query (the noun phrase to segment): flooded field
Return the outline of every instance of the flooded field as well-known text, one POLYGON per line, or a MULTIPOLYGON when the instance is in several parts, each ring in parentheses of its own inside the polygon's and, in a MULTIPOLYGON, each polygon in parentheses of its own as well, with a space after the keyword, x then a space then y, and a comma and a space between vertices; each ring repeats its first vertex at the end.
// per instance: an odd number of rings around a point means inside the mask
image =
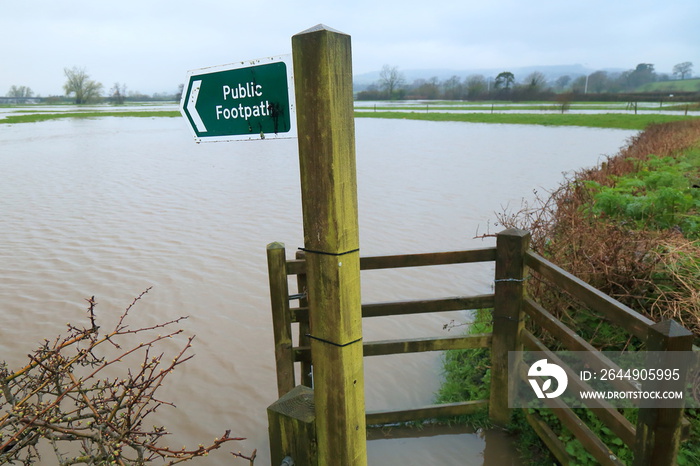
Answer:
MULTIPOLYGON (((277 399, 265 253, 266 244, 279 240, 287 245, 289 257, 303 244, 298 164, 295 139, 195 145, 183 118, 102 118, 64 120, 0 126, 0 225, 0 355, 12 368, 25 362, 27 353, 43 340, 64 331, 66 322, 85 323, 86 298, 95 295, 99 320, 112 323, 139 292, 154 287, 137 305, 132 326, 148 326, 186 314, 184 337, 167 343, 166 350, 174 353, 182 347, 186 336, 195 335, 192 360, 175 371, 160 394, 177 405, 177 409, 160 409, 152 420, 174 432, 170 445, 205 443, 227 430, 248 440, 229 445, 229 450, 258 451, 257 465, 269 464, 266 407, 277 399)), ((562 172, 593 165, 616 152, 634 132, 621 130, 362 119, 356 120, 361 255, 441 251, 492 246, 493 239, 473 239, 480 234, 497 231, 494 212, 519 207, 522 199, 556 186, 563 178, 562 172)), ((421 438, 379 438, 368 443, 369 465, 415 465, 509 464, 513 453, 501 437, 461 432, 438 436, 425 432, 421 438)), ((365 302, 475 294, 491 292, 493 270, 489 266, 463 265, 411 270, 362 272, 362 294, 365 302)), ((401 409, 432 403, 441 378, 439 353, 365 358, 367 410, 401 409)), ((467 321, 468 311, 435 315, 369 319, 364 322, 364 340, 442 335, 449 320, 467 321)), ((205 460, 207 465, 248 464, 221 451, 205 460)))

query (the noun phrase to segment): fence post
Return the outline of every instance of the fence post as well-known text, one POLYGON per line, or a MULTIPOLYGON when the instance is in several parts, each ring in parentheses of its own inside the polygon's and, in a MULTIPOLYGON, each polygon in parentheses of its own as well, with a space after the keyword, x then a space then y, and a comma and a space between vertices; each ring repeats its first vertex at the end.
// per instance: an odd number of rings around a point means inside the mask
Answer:
POLYGON ((518 375, 514 373, 509 385, 508 363, 510 351, 522 351, 520 333, 523 327, 523 298, 524 256, 529 247, 530 232, 512 228, 501 232, 497 236, 497 245, 495 273, 493 323, 493 332, 491 352, 491 388, 489 404, 489 416, 496 425, 505 426, 510 422, 511 411, 508 407, 509 396, 514 397, 515 379, 518 375))
POLYGON ((267 256, 272 315, 272 321, 275 346, 275 353, 278 393, 280 397, 287 393, 295 386, 294 373, 294 360, 292 350, 292 342, 291 319, 289 308, 289 296, 286 267, 285 245, 278 242, 274 242, 267 245, 267 256))
POLYGON ((275 466, 283 464, 285 458, 290 457, 296 465, 314 466, 318 465, 317 452, 317 440, 315 424, 315 411, 313 389, 301 385, 296 387, 267 408, 268 417, 271 460, 271 464, 275 466))
MULTIPOLYGON (((675 465, 681 438, 684 407, 678 400, 643 400, 640 406, 637 424, 633 466, 675 465)), ((684 391, 687 375, 685 368, 689 368, 694 334, 672 320, 666 320, 650 327, 647 338, 647 351, 654 352, 647 359, 647 369, 681 368, 679 380, 665 380, 643 381, 642 391, 684 391)))
POLYGON ((303 219, 306 257, 311 347, 313 358, 314 395, 319 464, 356 466, 367 465, 361 304, 360 293, 359 237, 355 151, 355 136, 352 82, 352 60, 350 36, 319 25, 292 37, 303 219))

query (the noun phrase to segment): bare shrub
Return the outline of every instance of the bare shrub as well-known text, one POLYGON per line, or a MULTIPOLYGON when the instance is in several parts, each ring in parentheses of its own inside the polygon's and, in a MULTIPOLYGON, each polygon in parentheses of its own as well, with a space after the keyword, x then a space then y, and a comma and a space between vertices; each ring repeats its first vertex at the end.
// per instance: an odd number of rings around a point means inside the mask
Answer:
MULTIPOLYGON (((160 344, 182 333, 181 329, 174 328, 184 317, 148 327, 132 328, 126 322, 136 302, 149 290, 145 290, 127 307, 112 330, 105 332, 98 326, 95 312, 96 302, 94 297, 88 299, 89 327, 68 325, 68 333, 51 341, 46 340, 29 357, 29 363, 20 369, 10 370, 4 362, 0 363, 0 463, 34 464, 40 461, 39 444, 44 441, 50 445, 61 465, 86 464, 144 464, 158 459, 169 465, 204 456, 228 442, 243 439, 231 437, 229 430, 206 446, 201 444, 191 449, 173 450, 159 443, 168 433, 165 427, 149 425, 145 419, 162 406, 172 404, 157 397, 156 392, 173 370, 191 358, 187 353, 194 337, 190 337, 178 353, 167 357, 159 348, 160 344), (144 341, 135 345, 123 346, 135 334, 144 341), (107 377, 108 368, 122 372, 119 377, 107 377), (128 367, 124 360, 141 360, 140 365, 128 367)), ((246 458, 239 453, 233 456, 246 458)))

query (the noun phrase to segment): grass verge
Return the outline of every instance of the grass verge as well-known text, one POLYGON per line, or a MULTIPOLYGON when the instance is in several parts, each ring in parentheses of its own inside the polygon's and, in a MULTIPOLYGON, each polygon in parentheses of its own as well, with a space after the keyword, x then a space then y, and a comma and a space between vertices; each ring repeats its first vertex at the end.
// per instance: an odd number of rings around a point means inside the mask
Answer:
POLYGON ((48 113, 34 113, 28 114, 10 115, 0 120, 0 124, 9 124, 24 123, 39 122, 58 119, 71 118, 89 118, 112 117, 139 117, 143 118, 154 117, 178 117, 182 115, 177 111, 86 111, 84 112, 48 113))
POLYGON ((577 126, 601 128, 610 128, 634 130, 642 130, 652 124, 691 120, 698 120, 700 117, 677 115, 655 114, 642 114, 634 115, 613 113, 599 114, 546 114, 530 113, 526 114, 484 113, 448 113, 432 112, 428 113, 412 112, 396 112, 388 111, 368 112, 356 111, 355 116, 361 118, 378 118, 401 119, 436 121, 449 121, 479 123, 521 124, 552 126, 577 126))
MULTIPOLYGON (((502 124, 521 124, 551 126, 574 126, 636 130, 642 130, 651 124, 700 119, 700 117, 679 115, 655 114, 631 114, 611 113, 590 115, 586 114, 550 114, 537 113, 534 106, 531 113, 495 113, 491 114, 483 113, 461 113, 439 112, 422 113, 418 111, 412 112, 382 111, 369 111, 355 110, 355 118, 377 118, 464 122, 502 124)), ((39 122, 58 119, 73 118, 130 117, 152 118, 157 117, 181 117, 180 111, 157 111, 150 110, 136 111, 88 111, 53 113, 12 114, 0 119, 0 124, 9 124, 39 122)))

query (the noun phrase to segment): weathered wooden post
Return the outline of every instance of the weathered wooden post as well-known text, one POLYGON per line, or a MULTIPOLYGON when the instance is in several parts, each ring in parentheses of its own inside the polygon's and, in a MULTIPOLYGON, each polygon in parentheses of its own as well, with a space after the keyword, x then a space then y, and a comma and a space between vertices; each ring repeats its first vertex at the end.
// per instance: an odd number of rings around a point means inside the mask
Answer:
POLYGON ((312 389, 303 385, 299 385, 281 397, 267 409, 268 417, 271 460, 273 466, 282 465, 285 458, 289 457, 296 465, 313 466, 318 466, 317 451, 314 398, 314 394, 312 389))
MULTIPOLYGON (((522 351, 522 344, 520 340, 520 333, 523 327, 523 300, 524 256, 529 247, 530 232, 516 229, 508 229, 497 234, 497 251, 496 256, 492 343, 491 352, 491 390, 489 404, 489 416, 496 425, 505 426, 510 422, 511 411, 508 407, 508 399, 515 396, 513 390, 516 385, 513 380, 509 385, 508 362, 509 351, 522 351)), ((511 377, 519 377, 516 373, 511 377)))
POLYGON ((267 257, 272 313, 273 331, 275 343, 275 354, 278 390, 278 395, 281 397, 295 387, 294 372, 294 360, 292 350, 292 344, 291 321, 289 307, 289 295, 286 268, 285 245, 275 241, 267 246, 267 257))
MULTIPOLYGON (((680 400, 644 400, 640 405, 637 424, 633 466, 670 465, 675 464, 681 438, 681 425, 684 409, 680 400), (674 402, 673 407, 666 406, 674 402)), ((647 362, 649 370, 664 369, 681 366, 689 367, 694 334, 671 319, 651 326, 647 338, 647 351, 654 352, 647 362), (684 360, 683 355, 689 355, 684 360)), ((642 391, 667 391, 680 392, 684 391, 687 377, 686 371, 681 367, 678 380, 647 380, 642 383, 642 391)))
POLYGON ((304 233, 304 249, 306 254, 310 327, 309 335, 313 358, 314 394, 319 465, 367 465, 360 288, 359 239, 355 154, 354 115, 352 89, 351 45, 350 36, 320 25, 292 36, 304 233))

